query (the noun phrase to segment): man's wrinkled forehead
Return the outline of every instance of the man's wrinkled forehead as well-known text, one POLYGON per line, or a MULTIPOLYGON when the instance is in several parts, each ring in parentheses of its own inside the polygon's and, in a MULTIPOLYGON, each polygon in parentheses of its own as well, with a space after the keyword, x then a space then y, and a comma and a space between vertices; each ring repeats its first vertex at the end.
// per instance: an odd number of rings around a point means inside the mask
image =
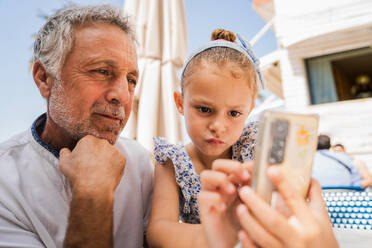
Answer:
POLYGON ((125 66, 138 75, 138 64, 136 47, 132 38, 121 29, 117 28, 116 34, 120 33, 124 36, 108 35, 104 33, 100 34, 101 30, 107 30, 104 26, 108 25, 112 27, 116 27, 115 25, 103 23, 93 23, 95 24, 83 25, 78 25, 75 27, 74 34, 75 38, 73 44, 70 54, 76 51, 81 54, 79 54, 81 62, 92 63, 99 61, 106 61, 107 64, 115 66, 125 66))

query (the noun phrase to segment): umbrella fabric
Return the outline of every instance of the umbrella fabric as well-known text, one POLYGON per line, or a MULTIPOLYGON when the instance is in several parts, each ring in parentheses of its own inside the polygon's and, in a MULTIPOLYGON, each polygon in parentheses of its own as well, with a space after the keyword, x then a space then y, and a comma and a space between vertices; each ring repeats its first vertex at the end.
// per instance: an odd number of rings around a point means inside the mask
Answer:
POLYGON ((138 60, 140 76, 135 95, 132 114, 124 130, 123 135, 124 136, 136 139, 149 150, 152 150, 153 146, 152 138, 156 136, 163 136, 169 141, 174 143, 181 141, 182 135, 180 117, 176 110, 173 100, 173 94, 174 90, 178 89, 180 84, 177 74, 177 70, 181 68, 186 56, 187 49, 186 38, 186 22, 184 10, 183 1, 165 0, 125 0, 124 12, 132 17, 132 21, 135 23, 138 43, 138 60))

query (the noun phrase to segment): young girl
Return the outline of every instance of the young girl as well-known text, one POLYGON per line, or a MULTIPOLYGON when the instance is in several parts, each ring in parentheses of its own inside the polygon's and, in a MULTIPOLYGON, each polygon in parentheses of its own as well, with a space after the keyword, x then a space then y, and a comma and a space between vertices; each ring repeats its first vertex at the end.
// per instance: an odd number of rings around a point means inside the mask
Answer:
POLYGON ((163 138, 154 138, 155 144, 154 154, 157 162, 155 166, 155 184, 149 228, 147 233, 150 246, 157 247, 200 247, 207 246, 200 222, 197 196, 201 189, 199 174, 206 169, 211 169, 212 162, 217 159, 233 159, 242 162, 246 160, 253 160, 253 152, 256 131, 255 124, 252 123, 245 127, 245 121, 253 108, 258 86, 262 81, 261 75, 258 69, 258 61, 254 56, 246 41, 232 32, 217 28, 212 34, 212 40, 200 48, 189 57, 183 69, 181 79, 181 92, 174 92, 174 99, 179 113, 184 115, 186 128, 192 143, 185 146, 169 144, 163 138))

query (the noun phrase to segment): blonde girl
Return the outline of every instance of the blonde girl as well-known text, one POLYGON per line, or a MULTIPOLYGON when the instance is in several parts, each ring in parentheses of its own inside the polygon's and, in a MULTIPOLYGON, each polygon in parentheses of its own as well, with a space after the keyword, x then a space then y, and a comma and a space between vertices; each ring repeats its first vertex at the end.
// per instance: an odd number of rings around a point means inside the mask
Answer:
MULTIPOLYGON (((240 161, 253 160, 253 151, 255 143, 256 128, 254 123, 245 126, 246 120, 253 108, 258 88, 262 81, 261 75, 258 69, 258 61, 254 56, 247 42, 240 36, 224 29, 218 29, 212 32, 212 40, 191 54, 184 66, 181 78, 181 92, 174 92, 175 103, 180 114, 184 116, 186 129, 192 142, 186 145, 172 144, 161 138, 154 138, 155 145, 154 154, 156 159, 155 172, 155 184, 150 221, 147 236, 150 247, 202 247, 207 246, 203 231, 200 223, 199 210, 197 202, 197 196, 201 189, 199 175, 203 170, 211 169, 213 161, 217 159, 232 159, 240 161)), ((249 173, 244 170, 243 177, 249 178, 249 173)))

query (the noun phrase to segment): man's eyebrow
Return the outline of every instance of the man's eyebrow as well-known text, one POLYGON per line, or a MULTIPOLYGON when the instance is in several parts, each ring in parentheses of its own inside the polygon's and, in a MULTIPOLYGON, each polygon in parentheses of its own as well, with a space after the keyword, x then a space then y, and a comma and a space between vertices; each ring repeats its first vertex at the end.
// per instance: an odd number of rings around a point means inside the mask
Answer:
POLYGON ((101 60, 99 61, 88 62, 87 65, 89 66, 93 66, 99 64, 104 64, 115 67, 117 63, 115 61, 111 60, 101 60))
POLYGON ((139 74, 138 70, 135 70, 128 73, 129 74, 133 76, 136 77, 140 76, 139 75, 139 74))
MULTIPOLYGON (((86 64, 89 66, 93 66, 99 64, 105 64, 113 67, 117 67, 117 62, 112 60, 100 60, 102 61, 97 61, 86 64)), ((136 68, 136 70, 134 70, 128 73, 129 74, 133 75, 133 76, 137 77, 139 76, 139 72, 136 68)))

